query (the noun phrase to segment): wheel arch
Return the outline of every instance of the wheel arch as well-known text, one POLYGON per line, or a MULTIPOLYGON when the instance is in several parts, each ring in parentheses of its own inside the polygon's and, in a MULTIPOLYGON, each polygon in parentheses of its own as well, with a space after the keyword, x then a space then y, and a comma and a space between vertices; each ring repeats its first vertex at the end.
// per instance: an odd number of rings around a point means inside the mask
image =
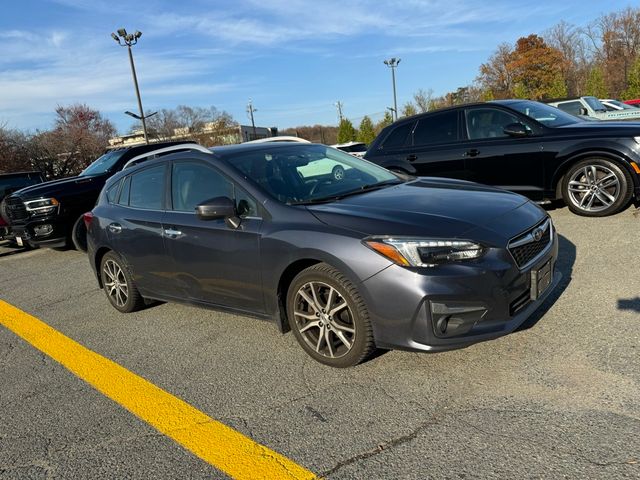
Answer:
POLYGON ((107 247, 100 247, 96 252, 94 256, 94 263, 96 275, 98 282, 100 288, 104 288, 103 287, 102 277, 100 269, 102 259, 107 253, 111 251, 111 249, 107 247))
POLYGON ((289 288, 294 278, 302 271, 312 266, 323 262, 324 261, 317 258, 302 258, 293 262, 286 267, 280 275, 277 287, 277 303, 276 322, 281 333, 287 333, 290 329, 287 319, 286 310, 286 300, 289 288))
POLYGON ((567 172, 575 163, 591 157, 602 157, 615 163, 620 167, 628 171, 632 179, 634 189, 640 186, 638 176, 630 165, 630 161, 619 154, 606 150, 600 150, 588 149, 583 151, 574 153, 567 157, 554 172, 551 185, 553 186, 556 200, 562 199, 562 183, 567 172))

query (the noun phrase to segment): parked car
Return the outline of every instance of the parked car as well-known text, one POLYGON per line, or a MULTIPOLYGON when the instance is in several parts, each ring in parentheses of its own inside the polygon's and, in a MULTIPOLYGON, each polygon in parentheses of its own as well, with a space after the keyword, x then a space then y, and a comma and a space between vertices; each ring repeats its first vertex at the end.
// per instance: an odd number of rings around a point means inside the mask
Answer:
MULTIPOLYGON (((6 196, 24 187, 44 182, 44 177, 40 172, 34 171, 25 171, 12 173, 0 174, 0 239, 8 237, 10 232, 9 219, 5 211, 5 205, 3 201, 6 196)), ((17 245, 22 246, 22 242, 20 240, 17 245)))
POLYGON ((433 352, 463 347, 512 332, 538 308, 560 278, 554 271, 558 246, 557 236, 548 213, 526 198, 510 192, 458 180, 427 178, 404 180, 387 170, 324 145, 273 143, 222 147, 211 150, 199 147, 154 159, 135 158, 131 165, 108 180, 93 211, 87 214, 89 261, 111 305, 121 313, 141 309, 147 300, 177 301, 271 319, 285 332, 289 327, 304 350, 317 361, 340 368, 354 365, 366 359, 377 347, 433 352), (346 175, 338 181, 329 173, 336 164, 342 165, 346 175))
POLYGON ((614 111, 608 110, 606 106, 599 100, 595 97, 589 96, 553 101, 545 102, 550 105, 558 108, 566 112, 576 116, 586 116, 601 120, 613 120, 617 121, 626 120, 640 120, 640 110, 618 110, 614 111))
POLYGON ((365 143, 352 141, 350 142, 332 145, 332 147, 341 150, 357 157, 363 158, 367 150, 367 146, 365 143))
POLYGON ((385 128, 371 145, 364 158, 399 173, 457 178, 500 187, 526 195, 537 201, 563 199, 573 212, 585 216, 602 216, 614 214, 627 206, 632 198, 640 201, 640 124, 629 122, 599 122, 583 121, 556 108, 537 102, 522 100, 504 100, 458 106, 402 119, 385 128))
POLYGON ((600 102, 606 107, 607 111, 611 111, 630 110, 636 112, 638 112, 637 108, 631 105, 625 103, 618 100, 612 99, 600 99, 600 102))
POLYGON ((630 99, 632 100, 627 100, 623 102, 623 103, 636 107, 640 107, 640 99, 630 99))
POLYGON ((248 141, 243 143, 248 143, 252 144, 256 143, 291 142, 306 143, 310 143, 309 141, 300 137, 292 136, 275 136, 271 137, 267 137, 259 139, 248 141))
POLYGON ((81 216, 94 206, 100 191, 107 179, 122 168, 128 160, 139 154, 165 146, 184 144, 189 142, 165 142, 114 149, 106 152, 85 169, 79 176, 51 181, 25 188, 8 196, 5 200, 5 211, 12 228, 12 233, 18 243, 28 242, 32 246, 57 248, 74 247, 81 250, 86 250, 86 229, 81 216))

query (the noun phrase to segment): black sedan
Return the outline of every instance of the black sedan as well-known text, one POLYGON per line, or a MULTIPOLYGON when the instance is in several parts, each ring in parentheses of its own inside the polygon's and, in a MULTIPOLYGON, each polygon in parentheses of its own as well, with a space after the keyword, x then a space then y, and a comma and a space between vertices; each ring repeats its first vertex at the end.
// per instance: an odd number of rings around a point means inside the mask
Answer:
POLYGON ((574 213, 586 216, 607 216, 624 209, 632 199, 640 200, 640 123, 586 121, 542 103, 524 100, 505 100, 458 106, 402 119, 384 129, 371 145, 365 156, 368 160, 395 171, 410 174, 448 177, 473 181, 518 192, 538 201, 562 199, 574 213))
POLYGON ((558 281, 553 269, 557 255, 557 236, 550 218, 540 207, 520 195, 467 182, 429 178, 407 180, 364 160, 319 144, 245 144, 208 150, 198 146, 189 151, 171 153, 171 146, 158 158, 135 157, 125 169, 108 180, 93 212, 86 215, 89 260, 112 306, 124 313, 144 307, 146 300, 179 301, 272 319, 284 332, 290 327, 303 349, 317 361, 338 367, 352 366, 368 357, 376 347, 436 351, 462 347, 510 333, 536 310, 558 281), (337 165, 344 175, 334 175, 337 165))

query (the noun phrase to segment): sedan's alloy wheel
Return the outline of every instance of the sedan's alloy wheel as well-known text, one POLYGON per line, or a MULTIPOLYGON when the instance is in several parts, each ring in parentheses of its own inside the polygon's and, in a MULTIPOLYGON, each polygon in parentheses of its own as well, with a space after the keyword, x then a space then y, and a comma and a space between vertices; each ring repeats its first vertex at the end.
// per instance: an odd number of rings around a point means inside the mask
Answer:
POLYGON ((103 269, 106 281, 104 283, 107 293, 115 305, 122 308, 126 305, 129 295, 129 289, 127 281, 123 271, 115 261, 111 260, 107 260, 104 264, 103 269))
POLYGON ((568 191, 571 202, 579 209, 589 212, 599 212, 609 209, 617 201, 620 196, 621 190, 620 181, 616 172, 603 165, 596 164, 586 165, 573 173, 568 182, 568 191))
POLYGON ((353 346, 356 334, 356 328, 351 307, 346 299, 333 287, 323 282, 316 281, 306 283, 299 288, 294 301, 294 310, 295 324, 302 338, 308 346, 320 355, 333 359, 342 357, 349 353, 353 346))

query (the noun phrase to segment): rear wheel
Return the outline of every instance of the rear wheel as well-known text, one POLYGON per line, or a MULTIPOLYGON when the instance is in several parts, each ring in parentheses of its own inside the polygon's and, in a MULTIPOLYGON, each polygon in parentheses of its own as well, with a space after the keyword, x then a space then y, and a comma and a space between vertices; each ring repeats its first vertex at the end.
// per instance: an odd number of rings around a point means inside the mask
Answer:
POLYGON ((619 211, 628 205, 633 193, 633 182, 630 175, 624 168, 609 160, 601 158, 590 158, 579 162, 572 166, 565 175, 562 188, 563 199, 571 211, 581 216, 599 217, 611 215, 619 211))
POLYGON ((123 313, 130 313, 142 309, 145 304, 122 260, 115 252, 109 252, 104 255, 101 261, 100 271, 103 287, 109 301, 115 309, 123 313))
POLYGON ((287 308, 289 324, 297 340, 305 351, 315 360, 333 367, 349 367, 364 361, 375 349, 372 329, 367 308, 354 285, 343 275, 328 264, 321 263, 306 269, 296 276, 289 289, 287 297, 287 308))

